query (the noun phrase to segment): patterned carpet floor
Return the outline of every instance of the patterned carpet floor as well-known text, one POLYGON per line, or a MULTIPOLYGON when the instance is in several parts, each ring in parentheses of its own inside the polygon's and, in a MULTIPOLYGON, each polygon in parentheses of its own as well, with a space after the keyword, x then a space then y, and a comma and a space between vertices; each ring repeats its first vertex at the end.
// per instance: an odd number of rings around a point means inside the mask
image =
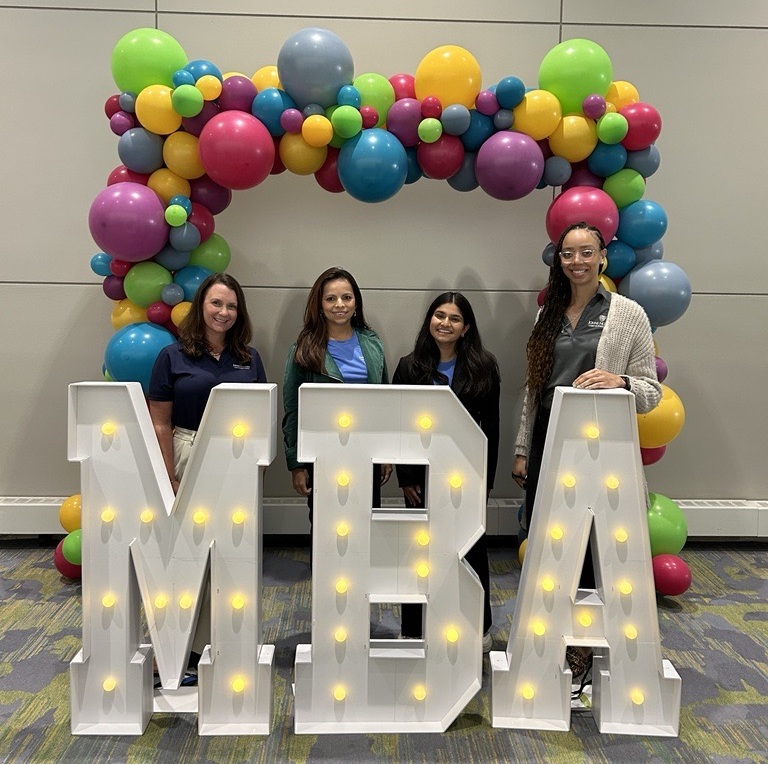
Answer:
MULTIPOLYGON (((268 737, 198 737, 194 716, 155 715, 142 737, 72 737, 70 731, 68 663, 81 646, 81 602, 79 585, 61 577, 53 565, 54 540, 0 538, 0 762, 187 762, 224 764, 230 762, 356 762, 459 762, 466 764, 497 762, 540 762, 550 764, 575 764, 579 762, 677 762, 758 763, 768 759, 768 547, 754 543, 689 544, 682 554, 692 570, 693 586, 679 598, 659 598, 658 607, 663 656, 671 661, 683 680, 679 739, 600 735, 590 714, 573 714, 570 732, 541 732, 495 729, 490 724, 488 659, 484 661, 483 688, 445 734, 294 735, 290 685, 296 644, 310 642, 310 585, 307 547, 264 547, 264 641, 275 645, 273 732, 268 737)), ((515 548, 491 550, 494 649, 503 649, 509 632, 520 571, 515 548)))

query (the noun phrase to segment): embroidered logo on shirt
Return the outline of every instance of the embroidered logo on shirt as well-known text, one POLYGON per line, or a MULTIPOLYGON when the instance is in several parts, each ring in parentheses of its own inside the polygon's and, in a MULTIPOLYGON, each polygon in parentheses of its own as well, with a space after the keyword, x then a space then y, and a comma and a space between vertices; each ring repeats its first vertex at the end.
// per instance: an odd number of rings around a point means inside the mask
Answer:
POLYGON ((234 369, 243 370, 250 370, 252 366, 248 365, 244 365, 234 364, 233 362, 233 367, 234 369))

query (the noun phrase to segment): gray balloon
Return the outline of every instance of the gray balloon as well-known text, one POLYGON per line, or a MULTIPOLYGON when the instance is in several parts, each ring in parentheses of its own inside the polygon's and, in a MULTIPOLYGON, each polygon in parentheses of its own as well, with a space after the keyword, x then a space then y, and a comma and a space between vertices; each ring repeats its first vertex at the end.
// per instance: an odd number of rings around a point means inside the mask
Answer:
POLYGON ((472 152, 465 152, 461 167, 456 174, 447 179, 448 184, 457 191, 468 192, 477 188, 479 184, 476 178, 475 171, 476 153, 472 152))
POLYGON ((659 260, 654 260, 633 269, 621 281, 618 288, 620 293, 638 302, 644 309, 652 326, 655 327, 667 325, 675 321, 685 313, 691 301, 691 284, 685 272, 676 264, 659 260))
POLYGON ((199 230, 191 223, 185 222, 182 226, 176 227, 172 227, 169 234, 169 241, 171 246, 175 249, 182 252, 190 252, 200 245, 201 237, 199 230))
POLYGON ((341 38, 326 29, 311 27, 300 30, 286 40, 279 53, 277 64, 278 74, 284 90, 293 98, 300 110, 312 103, 318 103, 325 108, 335 104, 338 92, 342 86, 351 84, 354 74, 354 63, 351 53, 341 38))
POLYGON ((549 242, 545 247, 542 252, 542 259, 545 264, 549 267, 553 266, 555 251, 555 244, 549 242))
POLYGON ((302 108, 302 113, 305 118, 312 116, 321 116, 325 115, 325 109, 320 104, 316 103, 311 103, 302 108))
POLYGON ((180 285, 173 283, 172 284, 168 284, 163 287, 161 293, 161 299, 168 305, 173 306, 183 301, 184 299, 184 290, 180 285))
POLYGON ((188 265, 191 255, 191 251, 180 251, 169 245, 167 245, 158 253, 154 257, 155 261, 170 271, 176 271, 188 265))
POLYGON ((657 171, 660 165, 660 153, 657 147, 652 144, 646 148, 639 150, 628 152, 625 167, 633 169, 645 178, 649 177, 657 171))
POLYGON ((137 173, 148 174, 164 166, 163 153, 164 138, 141 128, 131 128, 121 135, 118 142, 118 154, 122 163, 129 169, 137 173))
POLYGON ((498 130, 503 130, 510 129, 514 124, 514 115, 512 111, 508 109, 499 109, 493 117, 494 127, 498 130))
POLYGON ((572 172, 572 168, 570 162, 565 158, 558 156, 551 156, 545 160, 544 166, 543 179, 547 186, 561 186, 570 179, 572 172))
POLYGON ((664 252, 664 247, 663 242, 660 240, 647 247, 635 249, 636 259, 634 269, 653 260, 659 260, 663 258, 664 252))
POLYGON ((471 116, 469 110, 466 106, 459 104, 451 104, 443 110, 440 119, 444 132, 450 135, 456 136, 460 136, 470 127, 471 121, 471 116))

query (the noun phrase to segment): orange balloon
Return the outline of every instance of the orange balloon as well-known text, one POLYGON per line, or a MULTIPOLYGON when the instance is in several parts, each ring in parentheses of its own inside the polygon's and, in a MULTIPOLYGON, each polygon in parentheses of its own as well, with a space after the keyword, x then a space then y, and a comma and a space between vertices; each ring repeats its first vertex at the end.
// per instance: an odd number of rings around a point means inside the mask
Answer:
POLYGON ((685 410, 681 400, 671 388, 662 384, 662 397, 657 407, 647 414, 638 414, 638 425, 640 448, 658 448, 668 444, 681 432, 685 419, 685 410))

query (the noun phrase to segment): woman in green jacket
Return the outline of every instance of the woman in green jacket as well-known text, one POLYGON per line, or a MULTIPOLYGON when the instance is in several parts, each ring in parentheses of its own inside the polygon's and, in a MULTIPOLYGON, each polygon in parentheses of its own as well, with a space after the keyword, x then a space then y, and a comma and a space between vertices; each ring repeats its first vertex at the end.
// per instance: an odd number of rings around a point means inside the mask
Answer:
MULTIPOLYGON (((283 397, 285 413, 282 424, 287 465, 292 474, 293 487, 299 495, 307 496, 310 509, 310 523, 312 518, 311 487, 312 483, 311 466, 297 462, 298 396, 299 387, 304 383, 327 383, 388 384, 388 375, 382 341, 365 321, 362 295, 355 279, 349 272, 339 267, 332 267, 323 272, 316 280, 309 294, 304 314, 304 325, 287 356, 283 390, 283 397)), ((388 480, 392 470, 391 465, 382 465, 380 479, 374 482, 374 505, 379 503, 380 487, 388 480)))

